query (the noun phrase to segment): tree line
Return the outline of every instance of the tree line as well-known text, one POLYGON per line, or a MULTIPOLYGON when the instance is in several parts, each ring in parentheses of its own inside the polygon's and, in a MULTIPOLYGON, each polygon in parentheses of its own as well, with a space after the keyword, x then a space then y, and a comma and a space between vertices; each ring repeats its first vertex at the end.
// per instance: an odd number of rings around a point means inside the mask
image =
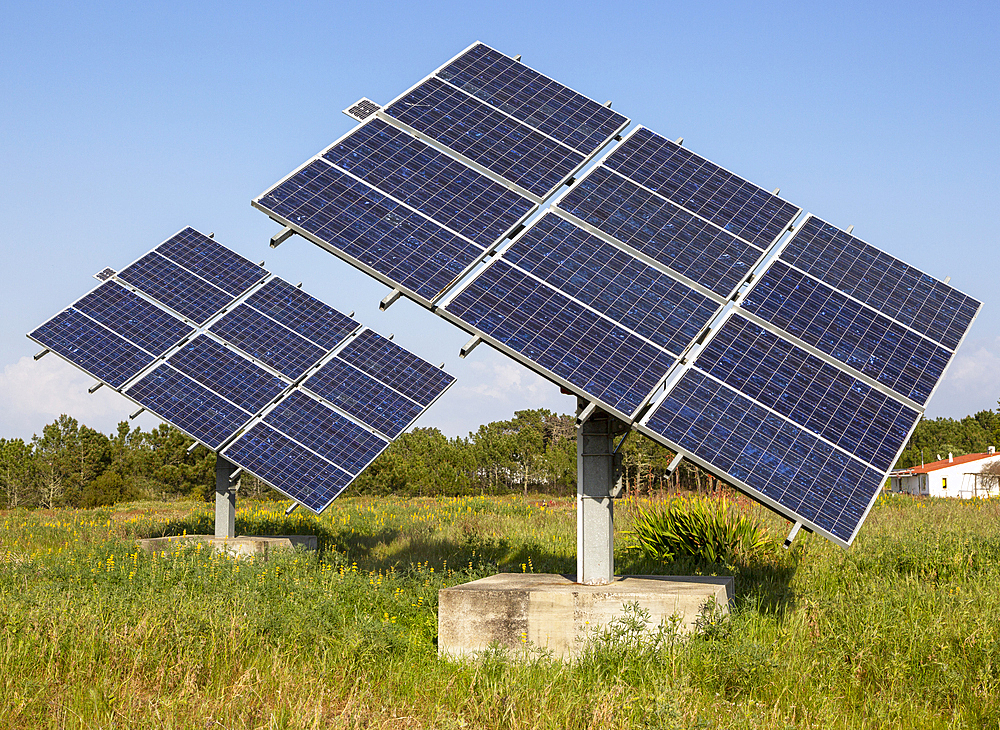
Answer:
MULTIPOLYGON (((172 426, 165 424, 146 432, 123 421, 111 436, 85 426, 64 414, 31 439, 0 439, 0 507, 92 507, 142 499, 169 500, 185 499, 210 500, 214 494, 214 454, 172 426)), ((465 437, 448 438, 436 428, 416 428, 397 439, 350 487, 351 493, 412 496, 521 493, 572 494, 576 485, 576 432, 574 416, 537 409, 517 411, 512 419, 487 423, 465 437)), ((712 492, 720 488, 721 482, 686 459, 672 473, 667 470, 675 454, 635 432, 621 446, 623 488, 630 494, 664 494, 682 491, 712 492)), ((896 465, 902 468, 969 453, 983 452, 1000 441, 1000 413, 988 410, 960 419, 940 418, 920 421, 896 465)), ((240 481, 240 496, 279 496, 260 481, 244 473, 240 481)))

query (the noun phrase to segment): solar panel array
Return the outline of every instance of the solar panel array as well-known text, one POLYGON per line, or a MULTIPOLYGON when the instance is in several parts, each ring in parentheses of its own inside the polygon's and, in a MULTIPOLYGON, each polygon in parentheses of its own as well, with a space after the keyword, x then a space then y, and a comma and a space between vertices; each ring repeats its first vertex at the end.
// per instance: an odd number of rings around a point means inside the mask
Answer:
POLYGON ((319 512, 454 382, 452 377, 195 230, 188 227, 99 286, 30 334, 31 338, 307 507, 319 512))
MULTIPOLYGON (((811 215, 788 237, 801 208, 642 126, 619 138, 628 119, 478 42, 367 118, 364 123, 253 202, 269 215, 536 371, 688 457, 776 511, 848 546, 980 307, 978 302, 811 215), (574 182, 572 178, 613 138, 621 142, 574 182)), ((393 419, 365 403, 375 386, 354 373, 338 404, 392 429, 393 419)), ((303 386, 325 393, 325 377, 344 377, 346 362, 338 355, 303 386)))

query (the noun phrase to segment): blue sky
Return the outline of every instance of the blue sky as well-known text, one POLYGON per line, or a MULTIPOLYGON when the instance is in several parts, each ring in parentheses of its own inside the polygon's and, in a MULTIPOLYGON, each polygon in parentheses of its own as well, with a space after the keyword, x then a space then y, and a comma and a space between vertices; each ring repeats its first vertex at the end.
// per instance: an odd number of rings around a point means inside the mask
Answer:
MULTIPOLYGON (((855 225, 854 234, 985 302, 983 310, 928 409, 929 416, 959 416, 995 406, 1000 395, 1000 296, 997 284, 998 230, 993 218, 1000 209, 1000 63, 995 45, 1000 33, 1000 5, 993 3, 650 2, 198 3, 15 3, 6 3, 0 37, 0 233, 3 316, 0 320, 0 437, 29 437, 64 411, 107 433, 135 407, 106 388, 88 396, 91 380, 52 355, 34 363, 28 332, 96 284, 90 275, 108 265, 118 269, 184 226, 192 225, 337 307, 435 363, 443 361, 459 382, 418 422, 456 436, 531 406, 571 412, 575 400, 486 346, 462 362, 456 354, 467 338, 460 330, 403 299, 382 314, 378 312, 386 288, 298 237, 271 251, 266 242, 278 228, 249 201, 354 125, 339 111, 363 96, 387 102, 477 39, 511 55, 521 53, 525 63, 670 138, 683 136, 687 147, 839 226, 855 225)), ((146 428, 158 422, 147 414, 138 420, 146 428)))

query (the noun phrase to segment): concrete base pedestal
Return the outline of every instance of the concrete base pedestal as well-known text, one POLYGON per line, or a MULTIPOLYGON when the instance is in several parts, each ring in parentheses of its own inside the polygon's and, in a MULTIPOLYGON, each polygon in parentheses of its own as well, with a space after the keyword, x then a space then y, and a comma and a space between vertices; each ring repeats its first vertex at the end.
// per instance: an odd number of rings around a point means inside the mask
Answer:
POLYGON ((654 629, 675 614, 680 616, 682 630, 690 631, 703 606, 713 599, 726 611, 733 598, 733 577, 626 576, 614 578, 610 584, 595 586, 574 583, 575 576, 551 574, 499 574, 439 591, 439 619, 438 646, 440 654, 455 657, 472 657, 492 644, 516 650, 528 643, 550 650, 555 657, 566 659, 577 655, 594 631, 623 614, 623 604, 636 602, 650 613, 650 628, 654 629))
POLYGON ((237 557, 247 557, 257 555, 266 556, 271 550, 289 550, 300 547, 313 552, 317 549, 317 537, 313 535, 261 536, 244 536, 229 538, 206 535, 186 535, 144 539, 139 541, 140 548, 148 552, 158 552, 179 549, 183 546, 197 542, 209 545, 214 551, 225 551, 237 557))

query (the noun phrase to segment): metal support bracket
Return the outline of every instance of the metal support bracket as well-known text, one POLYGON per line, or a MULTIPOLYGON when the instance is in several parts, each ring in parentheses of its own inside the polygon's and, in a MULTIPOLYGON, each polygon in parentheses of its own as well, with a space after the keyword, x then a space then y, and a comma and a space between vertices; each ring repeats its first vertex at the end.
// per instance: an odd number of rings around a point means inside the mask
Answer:
POLYGON ((34 355, 33 358, 36 361, 40 360, 43 357, 51 351, 47 348, 46 348, 34 355))
POLYGON ((677 453, 671 461, 667 467, 667 474, 672 474, 677 467, 681 461, 683 457, 681 453, 677 453))
POLYGON ((146 410, 145 407, 140 407, 138 410, 133 413, 129 415, 129 419, 132 420, 136 418, 146 410))
POLYGON ((102 382, 99 382, 94 385, 87 389, 89 394, 93 394, 104 385, 102 382))
POLYGON ((460 351, 459 356, 462 360, 468 355, 482 342, 482 338, 480 336, 476 335, 465 344, 460 351))
POLYGON ((787 550, 803 525, 802 522, 796 522, 792 528, 789 534, 785 540, 783 547, 787 550))
POLYGON ((296 233, 290 226, 286 226, 283 230, 271 237, 269 245, 271 248, 275 248, 296 233))
POLYGON ((382 299, 379 305, 379 310, 384 311, 387 309, 400 297, 402 293, 400 289, 395 289, 382 299))

